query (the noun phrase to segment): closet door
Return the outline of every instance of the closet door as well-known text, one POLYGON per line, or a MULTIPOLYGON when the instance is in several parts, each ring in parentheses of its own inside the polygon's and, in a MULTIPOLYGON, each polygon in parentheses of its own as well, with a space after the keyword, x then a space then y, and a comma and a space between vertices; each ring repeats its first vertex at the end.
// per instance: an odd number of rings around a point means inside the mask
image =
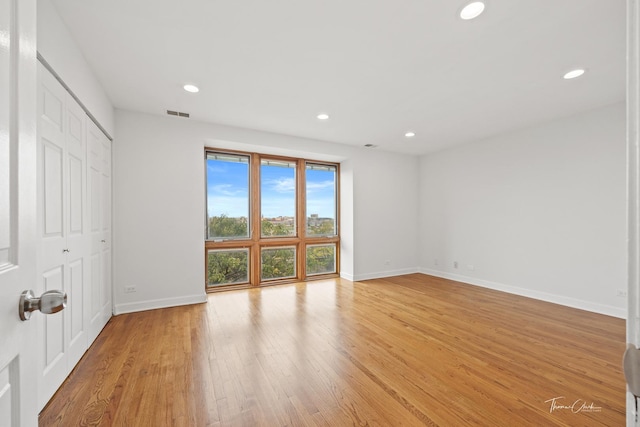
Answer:
POLYGON ((39 279, 36 294, 56 289, 66 292, 68 297, 67 308, 61 312, 46 316, 33 316, 38 323, 38 333, 40 346, 38 371, 39 379, 38 406, 42 408, 64 380, 88 347, 87 323, 85 316, 85 291, 88 278, 88 249, 86 183, 86 116, 81 108, 49 72, 39 64, 38 73, 38 110, 39 114, 37 155, 38 163, 38 236, 39 244, 37 262, 39 279))
POLYGON ((90 312, 90 334, 89 339, 91 343, 108 321, 112 314, 111 261, 111 143, 94 123, 90 122, 88 126, 88 181, 89 191, 88 198, 90 209, 91 297, 90 312))
POLYGON ((89 346, 85 315, 85 289, 88 285, 89 275, 89 242, 86 188, 87 156, 86 133, 86 125, 88 118, 80 106, 67 93, 67 115, 66 119, 67 127, 66 137, 67 151, 67 170, 68 183, 66 187, 68 196, 66 203, 68 209, 65 218, 67 233, 67 246, 66 261, 68 272, 67 288, 69 301, 67 315, 69 319, 69 373, 73 368, 89 346))

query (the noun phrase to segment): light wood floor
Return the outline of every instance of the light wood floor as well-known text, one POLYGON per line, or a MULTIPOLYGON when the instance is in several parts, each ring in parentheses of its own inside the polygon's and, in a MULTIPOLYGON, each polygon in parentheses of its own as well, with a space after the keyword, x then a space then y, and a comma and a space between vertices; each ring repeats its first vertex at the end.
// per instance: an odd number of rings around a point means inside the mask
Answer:
POLYGON ((115 316, 41 415, 40 426, 114 425, 119 426, 435 426, 479 425, 484 426, 621 426, 625 424, 625 386, 620 363, 625 346, 625 321, 418 274, 354 283, 339 279, 212 294, 205 304, 115 316))

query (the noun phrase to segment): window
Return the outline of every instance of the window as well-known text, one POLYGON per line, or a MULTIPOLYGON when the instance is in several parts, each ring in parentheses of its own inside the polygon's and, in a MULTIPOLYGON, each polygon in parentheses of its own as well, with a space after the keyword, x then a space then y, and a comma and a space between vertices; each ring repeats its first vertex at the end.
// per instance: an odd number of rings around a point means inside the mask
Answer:
POLYGON ((307 223, 307 235, 312 236, 329 236, 337 234, 337 221, 336 186, 337 182, 336 175, 336 166, 328 165, 306 164, 306 201, 307 223))
POLYGON ((308 245, 306 252, 306 271, 309 276, 314 275, 336 273, 336 253, 334 244, 326 244, 324 245, 308 245))
POLYGON ((235 249, 227 250, 222 249, 218 250, 209 250, 207 263, 208 273, 207 286, 216 286, 230 284, 249 283, 249 251, 246 249, 235 249))
POLYGON ((296 278, 296 272, 295 264, 296 258, 296 247, 276 247, 274 248, 262 248, 261 265, 261 277, 263 281, 267 280, 289 278, 296 278))
POLYGON ((339 274, 339 196, 338 165, 301 159, 205 149, 206 177, 206 223, 205 230, 206 288, 210 290, 232 286, 256 285, 320 277, 339 274))
POLYGON ((250 234, 249 173, 249 157, 245 156, 225 154, 207 153, 206 160, 207 182, 207 239, 248 238, 250 234))
POLYGON ((261 229, 261 237, 286 236, 296 236, 296 218, 295 214, 296 208, 296 162, 262 159, 260 171, 261 229))

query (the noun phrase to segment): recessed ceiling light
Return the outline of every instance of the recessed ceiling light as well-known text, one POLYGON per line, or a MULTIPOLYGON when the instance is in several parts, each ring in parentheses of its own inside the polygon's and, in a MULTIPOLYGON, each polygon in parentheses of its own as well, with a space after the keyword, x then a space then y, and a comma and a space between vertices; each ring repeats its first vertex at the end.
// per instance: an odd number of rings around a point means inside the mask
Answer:
POLYGON ((325 113, 322 113, 317 115, 317 119, 321 120, 325 120, 329 119, 329 115, 325 113))
POLYGON ((464 20, 470 20, 475 18, 482 14, 485 8, 485 3, 478 1, 480 2, 474 2, 470 3, 463 8, 460 13, 460 18, 464 20))
POLYGON ((410 132, 406 132, 404 136, 408 138, 411 138, 415 136, 416 135, 415 132, 409 131, 410 132))
POLYGON ((583 69, 575 69, 568 72, 563 76, 565 80, 566 79, 573 79, 583 75, 585 72, 585 70, 583 69))
POLYGON ((199 92, 199 88, 197 86, 190 84, 185 84, 183 87, 185 91, 192 93, 196 93, 199 92))

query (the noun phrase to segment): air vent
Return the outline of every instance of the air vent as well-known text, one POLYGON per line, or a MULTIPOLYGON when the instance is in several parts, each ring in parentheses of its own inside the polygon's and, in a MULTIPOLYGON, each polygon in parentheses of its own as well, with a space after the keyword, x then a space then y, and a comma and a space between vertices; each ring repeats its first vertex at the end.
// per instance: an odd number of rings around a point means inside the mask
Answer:
POLYGON ((189 118, 189 113, 179 112, 177 111, 167 110, 167 114, 169 115, 176 116, 180 117, 189 118))

